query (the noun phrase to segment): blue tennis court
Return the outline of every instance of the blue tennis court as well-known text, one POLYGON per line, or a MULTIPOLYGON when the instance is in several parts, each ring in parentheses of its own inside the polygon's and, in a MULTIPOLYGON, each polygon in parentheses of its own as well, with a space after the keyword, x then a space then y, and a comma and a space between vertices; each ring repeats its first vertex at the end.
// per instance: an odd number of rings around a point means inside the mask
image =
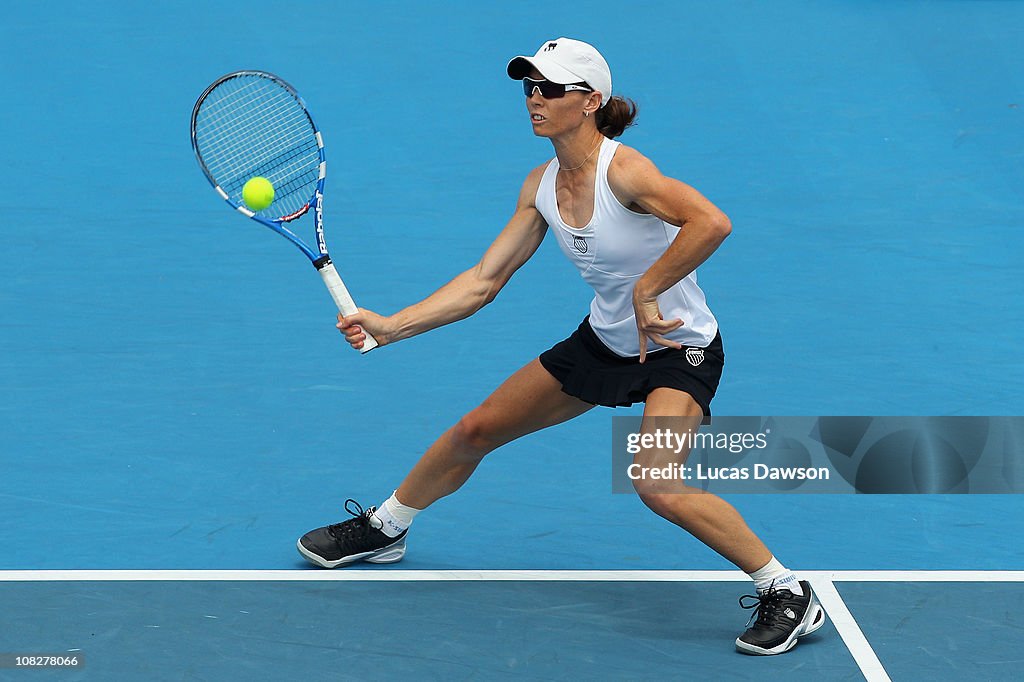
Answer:
MULTIPOLYGON (((1014 344, 1023 331, 1024 182, 1024 4, 1001 2, 677 2, 522 5, 465 3, 282 4, 257 1, 205 7, 113 2, 96 5, 12 3, 0 27, 0 54, 13 81, 3 143, 5 238, 0 254, 0 547, 0 654, 78 652, 84 667, 38 674, 59 679, 389 678, 458 679, 653 679, 686 674, 698 679, 1006 679, 1015 675, 1022 643, 1024 503, 1018 495, 736 495, 727 497, 783 562, 812 580, 830 621, 786 656, 745 658, 731 647, 748 615, 735 600, 752 589, 745 575, 693 538, 648 512, 635 495, 611 494, 611 418, 642 409, 601 409, 505 446, 487 458, 466 487, 419 516, 402 564, 327 572, 310 568, 294 550, 298 535, 343 517, 346 497, 375 505, 390 493, 428 445, 514 371, 577 328, 593 295, 549 238, 493 303, 471 318, 360 358, 334 330, 335 309, 312 268, 276 235, 226 209, 197 168, 188 139, 189 111, 204 87, 226 72, 254 67, 280 74, 301 90, 323 132, 328 166, 324 224, 335 261, 360 305, 387 314, 421 299, 476 262, 511 215, 524 176, 552 156, 549 142, 533 138, 519 85, 505 76, 506 61, 560 35, 597 44, 612 66, 615 90, 640 103, 639 123, 621 139, 714 201, 732 218, 733 234, 700 271, 700 283, 722 328, 728 360, 714 405, 715 415, 1019 415, 1024 404, 1024 363, 1014 344)), ((0 679, 23 679, 19 670, 0 669, 0 679)))

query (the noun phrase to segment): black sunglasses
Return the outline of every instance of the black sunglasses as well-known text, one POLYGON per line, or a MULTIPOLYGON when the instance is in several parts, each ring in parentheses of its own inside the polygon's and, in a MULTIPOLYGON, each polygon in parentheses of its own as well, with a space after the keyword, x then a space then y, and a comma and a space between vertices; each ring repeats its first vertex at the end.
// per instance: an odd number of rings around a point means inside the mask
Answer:
POLYGON ((539 91, 542 97, 546 99, 552 99, 564 97, 567 91, 573 90, 587 92, 594 92, 591 88, 584 83, 572 84, 559 84, 546 80, 536 80, 529 78, 523 78, 523 87, 526 97, 531 97, 535 91, 539 91))

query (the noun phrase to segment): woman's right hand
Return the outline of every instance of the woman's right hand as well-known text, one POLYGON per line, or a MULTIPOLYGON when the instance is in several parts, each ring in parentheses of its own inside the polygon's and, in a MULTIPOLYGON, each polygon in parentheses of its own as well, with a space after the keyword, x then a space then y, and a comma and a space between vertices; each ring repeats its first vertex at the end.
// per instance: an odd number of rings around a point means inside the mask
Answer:
POLYGON ((391 318, 382 316, 368 310, 359 308, 357 313, 347 316, 339 313, 337 327, 344 335, 346 340, 354 349, 358 350, 362 348, 368 332, 374 337, 380 346, 386 345, 394 339, 395 325, 391 318))

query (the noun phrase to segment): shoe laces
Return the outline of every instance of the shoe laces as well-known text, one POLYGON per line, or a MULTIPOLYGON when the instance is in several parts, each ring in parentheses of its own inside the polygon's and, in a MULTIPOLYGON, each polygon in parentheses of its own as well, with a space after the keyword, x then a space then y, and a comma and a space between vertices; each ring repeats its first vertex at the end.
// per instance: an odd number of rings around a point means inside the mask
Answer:
POLYGON ((785 588, 781 589, 774 587, 774 579, 766 590, 755 595, 744 595, 739 598, 739 605, 745 609, 756 609, 748 619, 747 626, 756 618, 755 627, 771 628, 780 620, 782 612, 781 606, 782 602, 792 597, 792 592, 785 588), (752 599, 754 602, 744 603, 745 599, 752 599))
POLYGON ((375 506, 364 510, 358 502, 350 498, 344 504, 344 510, 354 517, 347 520, 327 527, 328 532, 340 542, 343 542, 365 538, 373 527, 370 522, 370 517, 375 511, 375 506))

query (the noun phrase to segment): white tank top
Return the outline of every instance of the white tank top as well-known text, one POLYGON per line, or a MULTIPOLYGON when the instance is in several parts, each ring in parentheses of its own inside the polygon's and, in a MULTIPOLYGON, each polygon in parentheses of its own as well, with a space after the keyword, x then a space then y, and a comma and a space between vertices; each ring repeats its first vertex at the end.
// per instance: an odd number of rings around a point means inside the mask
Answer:
MULTIPOLYGON (((652 215, 636 213, 623 206, 613 194, 607 181, 607 170, 620 143, 605 137, 600 151, 595 182, 593 217, 585 227, 575 228, 565 224, 557 207, 555 182, 559 167, 557 156, 548 164, 538 188, 536 206, 557 238, 560 249, 578 268, 583 279, 594 289, 595 297, 591 303, 590 324, 601 341, 616 354, 626 357, 639 356, 639 344, 631 293, 635 283, 667 249, 681 229, 652 215)), ((666 337, 683 345, 706 347, 718 333, 718 323, 708 307, 694 271, 660 295, 657 300, 664 320, 683 319, 684 325, 666 337)), ((648 341, 648 353, 664 350, 663 346, 648 341)))

